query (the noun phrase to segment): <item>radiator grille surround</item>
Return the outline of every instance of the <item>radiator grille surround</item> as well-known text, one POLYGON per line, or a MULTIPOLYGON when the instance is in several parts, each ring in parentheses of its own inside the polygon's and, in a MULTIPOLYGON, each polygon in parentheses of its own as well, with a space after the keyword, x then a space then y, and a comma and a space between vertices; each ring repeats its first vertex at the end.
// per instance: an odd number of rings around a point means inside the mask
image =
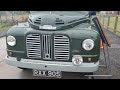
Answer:
POLYGON ((69 60, 70 54, 70 46, 69 37, 64 35, 46 35, 34 34, 30 34, 26 36, 26 45, 27 57, 30 58, 40 59, 47 60, 57 60, 55 61, 62 60, 69 60))

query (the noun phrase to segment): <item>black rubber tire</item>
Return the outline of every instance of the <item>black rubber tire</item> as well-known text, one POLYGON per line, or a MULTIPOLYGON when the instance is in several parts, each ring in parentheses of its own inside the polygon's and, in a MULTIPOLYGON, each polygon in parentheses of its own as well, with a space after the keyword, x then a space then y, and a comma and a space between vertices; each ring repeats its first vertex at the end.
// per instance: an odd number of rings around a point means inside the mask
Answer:
POLYGON ((79 73, 82 75, 93 75, 93 72, 89 72, 87 73, 79 73))
POLYGON ((87 75, 93 75, 93 72, 89 72, 91 73, 84 73, 87 75))
POLYGON ((17 67, 20 69, 25 70, 29 70, 27 68, 17 67))

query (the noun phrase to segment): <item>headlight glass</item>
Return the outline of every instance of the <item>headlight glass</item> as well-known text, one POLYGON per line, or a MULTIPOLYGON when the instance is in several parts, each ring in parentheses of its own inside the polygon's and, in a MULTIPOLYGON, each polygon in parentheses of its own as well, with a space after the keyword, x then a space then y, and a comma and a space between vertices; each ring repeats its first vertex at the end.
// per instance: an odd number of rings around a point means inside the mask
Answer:
POLYGON ((82 56, 78 55, 74 55, 72 59, 73 64, 76 65, 81 65, 83 63, 83 59, 82 56))
POLYGON ((7 44, 11 46, 15 46, 16 44, 16 40, 14 36, 8 36, 7 39, 7 44))
POLYGON ((91 39, 87 39, 83 41, 82 46, 85 50, 89 50, 88 51, 93 49, 94 47, 94 41, 91 39))

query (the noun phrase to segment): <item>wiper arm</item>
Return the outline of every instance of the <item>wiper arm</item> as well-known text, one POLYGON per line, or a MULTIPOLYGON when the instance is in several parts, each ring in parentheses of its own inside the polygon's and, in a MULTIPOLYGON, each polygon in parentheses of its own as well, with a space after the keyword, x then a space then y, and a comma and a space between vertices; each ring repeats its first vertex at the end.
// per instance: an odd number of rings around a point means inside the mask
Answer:
POLYGON ((89 18, 81 18, 77 20, 76 20, 73 22, 63 25, 58 26, 57 29, 64 29, 71 28, 78 25, 82 23, 84 23, 90 20, 89 18))

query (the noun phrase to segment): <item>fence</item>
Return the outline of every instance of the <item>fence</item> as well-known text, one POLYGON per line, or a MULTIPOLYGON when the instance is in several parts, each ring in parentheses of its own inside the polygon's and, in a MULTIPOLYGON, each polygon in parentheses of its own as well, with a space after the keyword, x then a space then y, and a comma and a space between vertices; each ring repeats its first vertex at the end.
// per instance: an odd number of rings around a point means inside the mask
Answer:
POLYGON ((12 26, 18 23, 25 22, 27 21, 28 17, 28 13, 24 11, 0 11, 0 27, 11 26, 12 26))
POLYGON ((104 27, 105 28, 115 33, 116 34, 120 35, 120 15, 98 15, 100 18, 101 22, 104 27))

